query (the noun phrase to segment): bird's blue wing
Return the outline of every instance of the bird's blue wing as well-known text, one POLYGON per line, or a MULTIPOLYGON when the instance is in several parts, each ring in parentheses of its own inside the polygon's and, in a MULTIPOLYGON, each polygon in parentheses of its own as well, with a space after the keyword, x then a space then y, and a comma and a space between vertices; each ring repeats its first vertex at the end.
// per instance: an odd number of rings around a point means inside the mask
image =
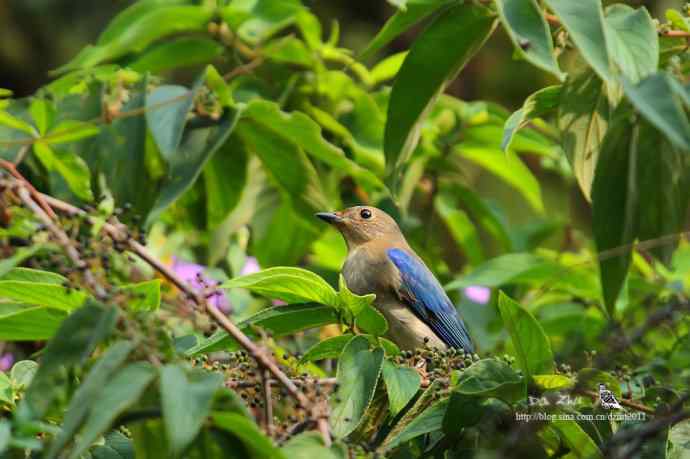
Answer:
POLYGON ((454 306, 437 280, 423 262, 403 249, 394 248, 387 250, 388 257, 400 272, 402 284, 400 293, 416 314, 422 320, 450 347, 461 348, 473 354, 474 348, 466 327, 454 306))

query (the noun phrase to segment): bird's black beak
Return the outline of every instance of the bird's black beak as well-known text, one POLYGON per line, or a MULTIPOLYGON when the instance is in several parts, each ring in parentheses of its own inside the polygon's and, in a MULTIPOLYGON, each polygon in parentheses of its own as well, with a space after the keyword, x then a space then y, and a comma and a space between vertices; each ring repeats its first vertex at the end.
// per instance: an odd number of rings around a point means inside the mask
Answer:
POLYGON ((315 216, 327 222, 332 224, 334 223, 338 223, 342 221, 342 217, 341 217, 335 213, 331 212, 319 212, 321 213, 316 213, 315 216))

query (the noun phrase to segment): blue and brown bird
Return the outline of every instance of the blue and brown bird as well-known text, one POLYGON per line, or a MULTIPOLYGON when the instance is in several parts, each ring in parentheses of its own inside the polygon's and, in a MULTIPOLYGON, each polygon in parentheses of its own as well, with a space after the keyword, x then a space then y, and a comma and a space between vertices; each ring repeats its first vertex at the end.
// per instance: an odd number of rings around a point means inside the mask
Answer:
POLYGON ((335 212, 326 212, 315 214, 321 219, 335 226, 343 236, 348 248, 348 256, 341 271, 349 289, 359 295, 375 293, 375 306, 385 317, 389 325, 387 336, 404 350, 426 347, 442 349, 452 348, 463 349, 471 354, 475 350, 464 322, 438 281, 418 255, 412 250, 394 219, 382 210, 367 206, 358 206, 335 212))

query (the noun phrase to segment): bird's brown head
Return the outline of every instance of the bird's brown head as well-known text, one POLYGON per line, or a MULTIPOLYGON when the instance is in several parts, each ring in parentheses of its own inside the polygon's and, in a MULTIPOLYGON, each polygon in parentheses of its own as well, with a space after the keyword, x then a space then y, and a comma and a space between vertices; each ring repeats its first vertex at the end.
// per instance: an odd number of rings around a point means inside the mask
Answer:
POLYGON ((354 206, 341 211, 316 213, 317 217, 335 226, 341 233, 350 249, 371 241, 379 239, 383 239, 391 241, 397 241, 403 237, 397 224, 394 219, 385 212, 377 208, 369 206, 354 206))

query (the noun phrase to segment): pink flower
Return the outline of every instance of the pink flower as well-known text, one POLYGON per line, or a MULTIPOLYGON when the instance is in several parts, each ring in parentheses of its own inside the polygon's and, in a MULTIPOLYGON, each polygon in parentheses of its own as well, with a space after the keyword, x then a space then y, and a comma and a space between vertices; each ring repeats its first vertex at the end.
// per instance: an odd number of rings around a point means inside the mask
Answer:
POLYGON ((252 274, 260 271, 261 269, 257 259, 254 257, 246 257, 244 266, 242 268, 239 274, 244 275, 252 274))
POLYGON ((464 295, 471 301, 478 304, 487 304, 491 297, 491 289, 487 287, 481 286, 468 286, 463 291, 464 295))
MULTIPOLYGON (((174 257, 172 268, 179 277, 197 290, 204 291, 219 285, 219 282, 212 279, 205 273, 206 267, 202 265, 197 264, 180 260, 174 257)), ((225 294, 222 290, 216 290, 208 297, 208 301, 217 308, 226 313, 231 311, 231 305, 225 294)))
POLYGON ((7 371, 11 369, 14 363, 14 358, 13 354, 9 353, 4 353, 0 358, 0 371, 7 371))

